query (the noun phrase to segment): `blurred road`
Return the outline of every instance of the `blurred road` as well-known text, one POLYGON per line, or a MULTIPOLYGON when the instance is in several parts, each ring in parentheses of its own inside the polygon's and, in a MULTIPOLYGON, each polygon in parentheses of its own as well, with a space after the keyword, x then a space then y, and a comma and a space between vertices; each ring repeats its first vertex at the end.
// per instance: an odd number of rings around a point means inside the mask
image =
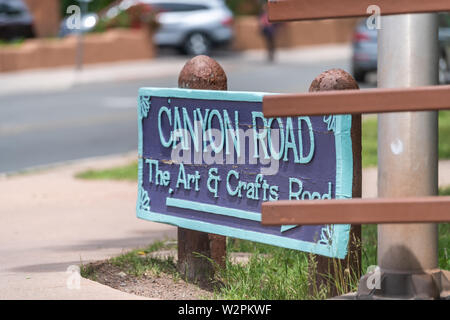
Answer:
MULTIPOLYGON (((134 63, 111 66, 87 67, 77 82, 67 82, 67 74, 74 74, 71 69, 54 72, 34 72, 2 76, 0 83, 0 173, 14 172, 33 167, 84 158, 128 152, 137 149, 137 126, 136 105, 138 89, 143 86, 166 87, 177 87, 178 73, 188 57, 171 55, 141 64, 134 63)), ((280 51, 276 64, 266 64, 264 52, 258 51, 247 52, 243 54, 219 53, 215 57, 224 68, 228 76, 229 90, 243 91, 290 92, 303 92, 307 90, 312 80, 323 71, 332 68, 342 68, 349 71, 351 51, 347 46, 336 46, 280 51)))

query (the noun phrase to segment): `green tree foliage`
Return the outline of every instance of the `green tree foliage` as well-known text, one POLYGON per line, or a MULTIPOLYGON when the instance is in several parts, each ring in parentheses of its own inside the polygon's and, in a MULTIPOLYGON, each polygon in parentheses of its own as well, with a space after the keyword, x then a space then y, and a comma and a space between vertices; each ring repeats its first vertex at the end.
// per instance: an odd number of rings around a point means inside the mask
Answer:
MULTIPOLYGON (((88 11, 91 12, 97 12, 103 9, 109 5, 118 1, 114 0, 93 0, 95 1, 91 1, 88 5, 88 11)), ((72 5, 79 5, 80 3, 79 1, 75 0, 61 0, 61 13, 63 17, 67 15, 66 11, 69 6, 72 5)))
POLYGON ((265 0, 226 0, 226 3, 228 7, 232 10, 235 15, 259 15, 260 12, 262 7, 262 4, 266 2, 265 0))

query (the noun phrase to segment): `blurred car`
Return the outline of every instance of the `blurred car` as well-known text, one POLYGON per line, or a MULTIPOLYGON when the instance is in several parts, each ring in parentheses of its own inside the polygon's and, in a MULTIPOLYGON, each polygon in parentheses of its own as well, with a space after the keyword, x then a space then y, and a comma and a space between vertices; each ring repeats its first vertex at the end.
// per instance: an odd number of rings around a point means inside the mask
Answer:
POLYGON ((21 0, 0 0, 0 39, 3 40, 10 41, 16 39, 29 38, 33 38, 35 35, 33 27, 33 18, 24 2, 21 0))
MULTIPOLYGON (((366 20, 362 20, 357 26, 353 38, 353 49, 352 68, 354 78, 358 81, 365 82, 366 74, 377 70, 377 37, 378 33, 376 29, 372 30, 369 29, 366 24, 366 20)), ((448 77, 450 62, 450 15, 446 13, 439 13, 439 79, 440 83, 444 83, 448 82, 448 77)))
POLYGON ((223 0, 142 0, 142 2, 149 4, 158 12, 157 21, 160 26, 153 38, 156 45, 174 47, 179 49, 186 54, 193 55, 208 54, 212 47, 228 44, 231 40, 233 36, 233 31, 232 27, 233 19, 233 15, 226 5, 223 0))
MULTIPOLYGON (((226 5, 223 0, 124 0, 109 8, 100 17, 100 19, 110 20, 115 18, 122 12, 127 10, 134 5, 143 4, 148 5, 156 14, 156 21, 159 27, 154 35, 153 40, 156 45, 162 47, 171 47, 176 48, 186 54, 193 55, 208 54, 212 48, 228 44, 233 39, 233 14, 226 5)), ((61 36, 76 32, 66 28, 65 32, 60 32, 61 36)), ((66 24, 63 22, 61 28, 66 24)))

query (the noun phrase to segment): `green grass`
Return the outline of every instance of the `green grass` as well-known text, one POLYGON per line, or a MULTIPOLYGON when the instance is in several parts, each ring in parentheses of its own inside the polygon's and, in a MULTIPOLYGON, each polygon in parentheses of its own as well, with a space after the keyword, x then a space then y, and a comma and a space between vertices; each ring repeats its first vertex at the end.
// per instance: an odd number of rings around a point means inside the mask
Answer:
POLYGON ((160 241, 154 243, 145 249, 135 250, 111 259, 110 262, 126 273, 138 277, 142 276, 149 273, 156 276, 162 273, 170 274, 178 279, 178 275, 173 257, 168 257, 163 259, 149 256, 148 253, 154 252, 163 249, 171 249, 175 248, 174 244, 168 244, 165 242, 160 241))
POLYGON ((310 296, 308 292, 308 254, 293 250, 286 249, 265 245, 257 244, 247 241, 233 239, 229 239, 228 244, 228 251, 231 252, 239 247, 238 251, 243 251, 248 248, 252 254, 247 264, 234 264, 228 259, 226 264, 226 268, 221 270, 218 274, 219 281, 223 283, 223 287, 215 291, 215 297, 219 299, 242 299, 246 300, 255 299, 309 299, 320 298, 320 295, 314 296, 310 296))
POLYGON ((444 196, 450 196, 450 186, 445 188, 440 188, 439 193, 439 195, 444 196))
POLYGON ((440 111, 439 114, 439 158, 442 159, 449 159, 450 157, 450 138, 449 140, 450 134, 450 111, 440 111))
MULTIPOLYGON (((170 242, 158 241, 148 246, 147 248, 134 250, 108 260, 108 262, 117 267, 124 272, 132 276, 140 277, 146 274, 157 276, 162 273, 173 275, 175 280, 179 278, 173 257, 168 257, 163 259, 150 256, 149 253, 164 249, 172 249, 176 248, 175 242, 170 242)), ((95 269, 90 263, 86 265, 82 265, 81 270, 81 275, 94 281, 97 277, 95 269)))
POLYGON ((137 181, 137 162, 134 162, 125 166, 108 169, 102 170, 90 170, 77 174, 76 177, 79 178, 91 180, 99 179, 108 180, 124 180, 137 181))
POLYGON ((0 41, 0 48, 3 47, 17 47, 21 45, 26 41, 24 40, 26 39, 20 38, 9 41, 1 40, 0 41))
POLYGON ((362 165, 365 169, 365 167, 371 167, 377 165, 377 117, 373 118, 369 118, 363 121, 362 126, 362 165))
POLYGON ((441 269, 450 270, 450 223, 445 223, 443 224, 439 224, 439 253, 438 257, 439 261, 439 266, 441 269))
POLYGON ((81 264, 80 268, 80 272, 81 276, 87 279, 94 280, 92 281, 97 281, 97 274, 95 268, 90 264, 84 265, 86 264, 81 264))
MULTIPOLYGON (((441 269, 450 270, 450 223, 443 223, 439 225, 439 253, 438 257, 439 261, 439 265, 441 269)), ((439 194, 443 196, 450 196, 450 187, 449 187, 439 189, 439 194)))

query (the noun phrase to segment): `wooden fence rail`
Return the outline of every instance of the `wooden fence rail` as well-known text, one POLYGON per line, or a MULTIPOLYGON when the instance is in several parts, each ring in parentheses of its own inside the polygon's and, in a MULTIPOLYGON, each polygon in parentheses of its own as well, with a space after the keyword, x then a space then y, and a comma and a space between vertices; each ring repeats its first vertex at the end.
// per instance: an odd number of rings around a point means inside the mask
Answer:
POLYGON ((268 202, 263 203, 262 208, 262 225, 277 225, 281 224, 288 225, 294 224, 305 225, 336 224, 370 224, 393 223, 429 223, 450 222, 450 197, 423 197, 419 198, 388 198, 366 199, 336 200, 329 200, 325 201, 321 200, 303 200, 268 202))
POLYGON ((345 90, 339 91, 318 92, 295 94, 268 95, 264 97, 263 106, 263 110, 265 117, 278 117, 302 115, 352 114, 371 113, 399 112, 404 111, 420 111, 441 110, 450 109, 450 85, 445 85, 441 86, 433 86, 398 89, 345 90))
POLYGON ((442 11, 450 11, 450 1, 446 0, 351 0, 292 0, 272 0, 268 2, 269 6, 269 17, 270 21, 288 21, 314 19, 341 18, 348 17, 362 17, 371 15, 367 11, 368 7, 375 5, 379 7, 381 15, 386 15, 412 13, 437 12, 442 11))
MULTIPOLYGON (((262 203, 262 225, 282 225, 297 224, 301 225, 328 224, 361 224, 450 222, 450 197, 427 197, 423 198, 389 198, 367 199, 337 200, 280 201, 262 203)), ((362 91, 353 90, 274 95, 265 96, 263 102, 264 117, 276 117, 337 114, 353 114, 442 110, 450 109, 450 85, 400 89, 374 89, 362 91)))

